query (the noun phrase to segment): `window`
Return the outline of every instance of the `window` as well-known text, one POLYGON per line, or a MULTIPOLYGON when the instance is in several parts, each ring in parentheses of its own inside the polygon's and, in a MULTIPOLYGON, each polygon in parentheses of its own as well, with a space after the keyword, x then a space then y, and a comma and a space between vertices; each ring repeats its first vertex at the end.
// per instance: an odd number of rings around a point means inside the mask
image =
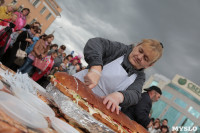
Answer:
POLYGON ((41 9, 40 14, 43 14, 45 12, 46 8, 45 6, 41 9))
POLYGON ((165 90, 162 91, 163 94, 162 95, 167 98, 170 99, 174 96, 173 95, 165 90))
POLYGON ((157 86, 158 84, 158 82, 156 81, 152 81, 151 86, 150 84, 150 88, 152 86, 157 86))
POLYGON ((190 119, 186 118, 185 119, 181 125, 181 126, 185 126, 192 127, 194 124, 190 119))
POLYGON ((40 1, 41 0, 36 0, 33 2, 33 6, 36 7, 37 5, 40 1))
MULTIPOLYGON (((191 129, 194 124, 191 120, 184 116, 178 126, 183 127, 191 127, 191 129)), ((186 131, 180 131, 177 133, 186 133, 186 131)), ((196 132, 195 131, 195 133, 196 133, 196 132)), ((198 133, 198 132, 197 131, 197 133, 198 133)))
POLYGON ((184 108, 188 107, 187 106, 187 104, 185 102, 178 98, 177 98, 173 101, 181 107, 184 108))
POLYGON ((169 108, 165 114, 162 119, 166 119, 164 118, 168 119, 168 126, 171 127, 173 126, 180 116, 181 114, 179 111, 172 107, 169 107, 169 108))
POLYGON ((183 116, 181 120, 178 125, 179 126, 183 125, 184 120, 185 122, 186 116, 183 116))
POLYGON ((17 0, 13 0, 11 3, 14 5, 18 4, 17 3, 17 0))
POLYGON ((31 24, 37 21, 38 20, 34 19, 29 23, 31 24))
POLYGON ((197 127, 197 131, 194 133, 200 133, 200 127, 197 127))
MULTIPOLYGON (((184 116, 183 116, 181 121, 178 126, 188 126, 192 127, 192 126, 197 126, 195 125, 194 124, 191 120, 184 116), (189 125, 193 125, 191 126, 189 125)), ((192 133, 200 133, 200 127, 197 127, 197 131, 195 132, 192 133)), ((183 131, 179 131, 179 133, 186 133, 183 131)))
POLYGON ((152 109, 153 113, 152 111, 152 117, 154 118, 158 118, 163 111, 167 104, 161 100, 158 101, 154 103, 153 104, 152 109))
POLYGON ((200 114, 199 112, 192 107, 189 107, 188 112, 194 116, 194 117, 199 118, 200 114))
POLYGON ((18 12, 21 12, 23 10, 24 6, 22 5, 20 5, 18 9, 18 12))
POLYGON ((51 16, 53 14, 49 13, 46 17, 46 20, 48 20, 51 16))

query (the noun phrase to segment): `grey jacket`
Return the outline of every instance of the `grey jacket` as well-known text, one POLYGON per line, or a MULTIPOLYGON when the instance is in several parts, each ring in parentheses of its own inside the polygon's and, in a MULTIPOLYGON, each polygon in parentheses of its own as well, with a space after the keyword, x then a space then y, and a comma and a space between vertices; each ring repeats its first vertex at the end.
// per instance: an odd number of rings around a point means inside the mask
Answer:
POLYGON ((76 66, 72 65, 72 63, 70 63, 67 69, 67 73, 70 75, 74 75, 76 72, 76 66))
MULTIPOLYGON (((54 59, 54 63, 53 68, 55 67, 59 67, 63 60, 63 58, 62 54, 58 53, 59 55, 54 59)), ((51 55, 55 50, 51 49, 52 50, 49 50, 47 55, 51 55)))
POLYGON ((124 59, 121 65, 124 67, 128 74, 128 76, 130 76, 135 73, 137 74, 137 77, 133 83, 124 91, 119 91, 123 94, 124 98, 124 101, 119 105, 122 107, 126 107, 137 104, 140 98, 141 98, 142 88, 143 85, 145 81, 145 74, 143 69, 141 70, 136 70, 130 63, 128 59, 128 57, 133 48, 133 45, 126 45, 119 42, 116 42, 101 38, 91 38, 93 39, 89 39, 84 48, 84 53, 85 61, 89 64, 88 67, 94 66, 101 65, 102 67, 107 64, 121 56, 124 55, 124 59))
POLYGON ((52 67, 59 67, 63 60, 63 58, 62 54, 60 55, 58 55, 54 60, 54 66, 52 67))

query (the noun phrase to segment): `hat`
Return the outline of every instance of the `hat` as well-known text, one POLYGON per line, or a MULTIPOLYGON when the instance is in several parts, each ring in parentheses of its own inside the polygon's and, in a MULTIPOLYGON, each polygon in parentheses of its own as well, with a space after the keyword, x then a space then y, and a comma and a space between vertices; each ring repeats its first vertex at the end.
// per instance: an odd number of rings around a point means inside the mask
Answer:
POLYGON ((74 56, 76 57, 72 58, 71 62, 73 62, 73 60, 78 60, 78 63, 81 63, 80 58, 78 56, 74 56))
POLYGON ((162 94, 162 92, 160 88, 156 86, 152 86, 146 89, 143 89, 148 92, 149 91, 154 90, 160 94, 161 96, 162 94))

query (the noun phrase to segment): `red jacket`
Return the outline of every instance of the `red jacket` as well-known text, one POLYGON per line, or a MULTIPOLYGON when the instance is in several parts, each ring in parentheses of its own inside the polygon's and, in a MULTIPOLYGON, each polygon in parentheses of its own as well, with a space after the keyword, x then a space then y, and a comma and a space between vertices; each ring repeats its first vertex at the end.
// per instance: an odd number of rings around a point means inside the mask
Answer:
MULTIPOLYGON (((11 19, 3 19, 6 21, 2 21, 1 20, 0 25, 8 27, 6 26, 9 26, 9 22, 11 22, 11 21, 11 19)), ((16 28, 17 27, 13 28, 13 32, 17 31, 16 30, 16 28)), ((11 23, 14 23, 16 25, 16 23, 14 22, 11 23)))

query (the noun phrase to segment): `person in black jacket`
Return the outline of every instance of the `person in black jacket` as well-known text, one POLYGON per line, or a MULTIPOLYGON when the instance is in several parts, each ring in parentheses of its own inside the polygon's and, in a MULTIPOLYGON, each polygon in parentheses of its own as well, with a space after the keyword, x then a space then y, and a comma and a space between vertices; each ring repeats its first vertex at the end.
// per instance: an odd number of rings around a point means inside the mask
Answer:
POLYGON ((17 38, 16 42, 13 45, 13 46, 10 51, 11 51, 9 55, 5 54, 4 58, 6 59, 5 63, 4 64, 8 67, 12 69, 14 64, 15 58, 16 60, 16 55, 17 51, 19 48, 24 51, 25 51, 28 46, 32 43, 32 39, 30 34, 34 34, 33 35, 37 33, 38 33, 39 28, 36 26, 34 26, 30 28, 30 33, 27 32, 29 31, 25 31, 21 32, 17 38))
POLYGON ((143 126, 143 127, 148 128, 153 125, 152 124, 150 117, 149 118, 150 111, 152 107, 152 102, 157 102, 162 94, 162 92, 160 88, 156 86, 151 86, 151 87, 147 89, 143 89, 148 92, 146 92, 142 93, 142 97, 140 101, 135 105, 131 106, 127 108, 122 108, 122 112, 124 112, 130 119, 134 120, 143 126))
POLYGON ((119 106, 126 107, 137 104, 141 97, 142 87, 144 83, 145 79, 144 69, 145 69, 151 66, 162 56, 163 48, 162 43, 156 40, 150 39, 145 39, 136 46, 130 45, 126 45, 122 43, 108 40, 101 38, 91 38, 86 44, 84 48, 84 55, 85 59, 88 64, 88 69, 83 70, 73 75, 81 80, 89 88, 97 95, 104 98, 103 103, 106 105, 107 109, 111 109, 111 112, 117 111, 115 112, 119 115, 119 106))

